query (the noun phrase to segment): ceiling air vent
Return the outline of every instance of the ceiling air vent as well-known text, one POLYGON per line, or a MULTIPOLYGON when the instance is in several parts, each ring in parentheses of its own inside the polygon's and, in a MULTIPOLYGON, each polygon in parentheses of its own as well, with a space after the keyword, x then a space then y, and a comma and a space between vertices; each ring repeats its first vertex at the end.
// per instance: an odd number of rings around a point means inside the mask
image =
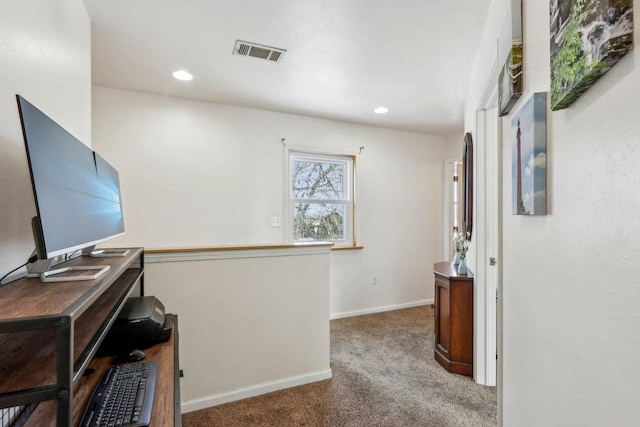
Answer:
POLYGON ((234 55, 247 56, 262 59, 273 62, 280 62, 286 50, 257 44, 255 43, 238 40, 237 39, 234 50, 234 55))

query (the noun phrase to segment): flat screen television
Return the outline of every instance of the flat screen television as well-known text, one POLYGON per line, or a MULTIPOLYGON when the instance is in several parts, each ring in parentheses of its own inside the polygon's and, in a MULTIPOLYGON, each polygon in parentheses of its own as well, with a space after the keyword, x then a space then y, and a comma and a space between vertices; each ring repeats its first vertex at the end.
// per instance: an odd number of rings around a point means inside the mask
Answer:
MULTIPOLYGON (((95 245, 125 233, 118 171, 106 161, 41 111, 18 94, 18 104, 37 214, 32 223, 37 256, 39 260, 48 260, 80 250, 85 254, 108 255, 103 251, 93 252, 95 245)), ((30 271, 48 276, 47 271, 53 264, 47 261, 45 271, 30 271)))

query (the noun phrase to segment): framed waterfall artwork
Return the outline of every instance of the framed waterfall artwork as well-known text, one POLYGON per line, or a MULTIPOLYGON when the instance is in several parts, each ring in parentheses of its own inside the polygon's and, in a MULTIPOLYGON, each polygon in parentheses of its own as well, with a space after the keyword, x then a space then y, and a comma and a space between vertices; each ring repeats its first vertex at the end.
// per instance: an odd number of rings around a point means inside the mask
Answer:
POLYGON ((511 126, 512 130, 512 192, 513 196, 512 211, 513 215, 545 215, 547 211, 546 178, 546 133, 547 93, 535 93, 513 117, 511 126))
POLYGON ((498 50, 497 55, 500 66, 500 71, 498 79, 498 98, 499 116, 506 116, 523 93, 523 54, 522 31, 522 0, 511 0, 508 10, 503 23, 501 32, 498 41, 498 50))
POLYGON ((550 0, 550 11, 551 85, 551 111, 560 110, 568 107, 633 48, 633 0, 550 0))

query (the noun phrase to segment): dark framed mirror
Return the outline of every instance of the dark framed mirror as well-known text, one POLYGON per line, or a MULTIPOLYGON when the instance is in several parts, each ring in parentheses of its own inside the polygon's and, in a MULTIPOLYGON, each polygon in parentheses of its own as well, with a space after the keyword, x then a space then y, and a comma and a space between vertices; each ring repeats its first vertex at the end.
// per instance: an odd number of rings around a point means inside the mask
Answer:
POLYGON ((472 238, 471 237, 473 222, 473 145, 471 133, 466 133, 464 137, 463 154, 463 225, 463 234, 468 239, 472 238))

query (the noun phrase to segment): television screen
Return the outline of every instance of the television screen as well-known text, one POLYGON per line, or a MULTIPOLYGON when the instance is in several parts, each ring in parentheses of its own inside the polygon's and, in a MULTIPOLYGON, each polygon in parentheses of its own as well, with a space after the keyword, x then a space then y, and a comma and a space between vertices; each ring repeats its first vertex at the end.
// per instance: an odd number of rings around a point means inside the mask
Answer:
POLYGON ((34 231, 38 255, 40 259, 49 258, 79 249, 87 248, 124 233, 124 229, 118 172, 102 158, 30 103, 18 95, 17 96, 38 218, 34 223, 34 231))

